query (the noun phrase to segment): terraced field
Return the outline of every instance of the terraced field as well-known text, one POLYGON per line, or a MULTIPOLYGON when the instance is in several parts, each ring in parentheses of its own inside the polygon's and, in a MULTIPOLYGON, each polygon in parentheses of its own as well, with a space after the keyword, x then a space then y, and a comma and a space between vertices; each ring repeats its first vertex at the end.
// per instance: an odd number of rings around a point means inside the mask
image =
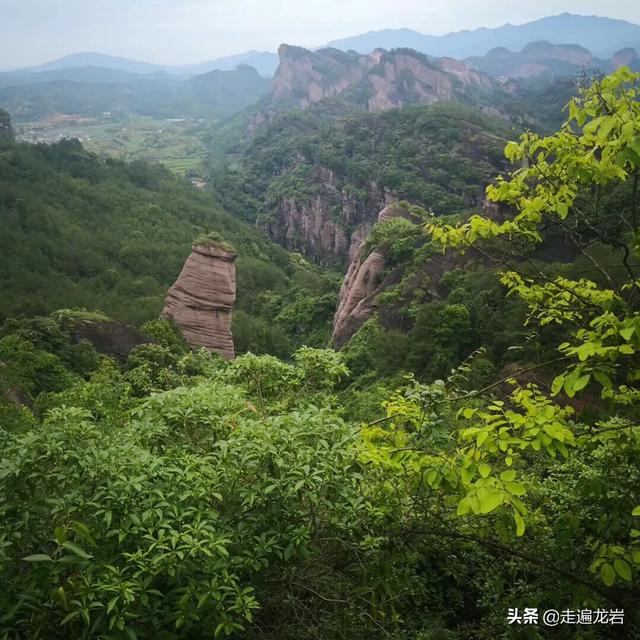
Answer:
POLYGON ((207 150, 202 140, 210 123, 198 120, 174 119, 163 120, 136 116, 127 116, 114 119, 106 115, 101 118, 76 118, 64 116, 31 123, 25 123, 17 127, 18 138, 26 141, 52 143, 64 138, 78 138, 89 151, 128 160, 144 159, 163 164, 177 175, 196 176, 201 175, 201 164, 207 154, 207 150))

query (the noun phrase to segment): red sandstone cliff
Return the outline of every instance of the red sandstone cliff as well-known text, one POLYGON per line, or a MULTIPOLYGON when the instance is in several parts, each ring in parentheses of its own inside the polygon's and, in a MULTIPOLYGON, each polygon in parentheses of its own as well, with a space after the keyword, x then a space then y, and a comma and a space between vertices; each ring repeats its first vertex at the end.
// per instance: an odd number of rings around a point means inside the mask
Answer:
POLYGON ((235 355, 231 330, 232 312, 236 296, 235 254, 215 246, 194 245, 175 284, 169 290, 161 316, 173 320, 179 328, 188 344, 195 346, 202 346, 219 354, 227 360, 233 359, 235 355))
MULTIPOLYGON (((379 306, 378 299, 381 294, 398 284, 406 275, 406 265, 398 264, 394 265, 388 258, 388 248, 384 246, 376 247, 367 256, 363 255, 366 238, 363 238, 349 267, 339 294, 338 307, 334 316, 332 343, 335 348, 340 349, 346 345, 368 319, 377 314, 382 325, 387 328, 401 328, 405 322, 392 306, 379 306)), ((406 288, 412 297, 419 290, 421 300, 436 299, 441 295, 440 282, 443 275, 455 268, 462 268, 468 261, 479 257, 472 250, 463 256, 454 250, 448 249, 443 253, 437 253, 412 272, 406 282, 406 288)), ((378 222, 384 222, 396 217, 403 217, 415 223, 421 222, 399 203, 394 203, 384 208, 378 215, 378 222)))
POLYGON ((359 201, 352 193, 340 186, 340 180, 332 170, 319 166, 313 170, 313 179, 318 188, 315 194, 310 200, 297 199, 293 197, 283 198, 279 204, 279 214, 276 219, 262 224, 261 227, 271 239, 294 251, 313 256, 315 260, 322 263, 335 261, 336 257, 347 257, 352 259, 360 243, 369 232, 373 224, 375 212, 398 199, 390 190, 381 188, 373 182, 369 182, 363 192, 367 195, 359 201), (334 210, 339 210, 339 216, 335 216, 334 210))
MULTIPOLYGON (((386 251, 381 248, 376 248, 366 256, 361 255, 365 238, 363 238, 352 260, 340 290, 338 307, 334 319, 332 342, 335 347, 341 348, 373 314, 377 307, 375 298, 379 291, 380 284, 379 279, 386 266, 386 251)), ((395 217, 400 216, 410 219, 410 214, 404 208, 397 204, 391 204, 378 213, 378 222, 383 222, 395 217)))
MULTIPOLYGON (((379 111, 403 106, 409 104, 431 104, 437 102, 450 101, 465 93, 468 89, 494 91, 499 87, 491 78, 461 62, 448 58, 432 60, 417 52, 409 49, 399 49, 388 52, 380 48, 367 55, 360 55, 354 52, 344 52, 330 48, 312 51, 284 44, 279 49, 280 64, 274 76, 266 114, 272 108, 283 104, 304 109, 316 102, 355 90, 370 97, 360 106, 370 111, 379 111)), ((268 117, 264 114, 260 114, 263 120, 268 117)))

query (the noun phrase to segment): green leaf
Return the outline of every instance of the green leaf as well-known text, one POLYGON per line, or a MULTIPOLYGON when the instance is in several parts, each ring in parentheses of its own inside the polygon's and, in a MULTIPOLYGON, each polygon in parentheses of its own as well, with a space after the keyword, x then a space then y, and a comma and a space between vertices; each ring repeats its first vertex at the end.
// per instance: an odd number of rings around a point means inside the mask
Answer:
POLYGON ((484 514, 489 513, 497 508, 502 503, 504 499, 504 495, 502 493, 495 491, 485 493, 480 493, 479 491, 478 497, 480 505, 480 512, 484 514))
POLYGON ((54 536, 56 540, 57 543, 60 544, 66 539, 66 536, 64 528, 60 526, 59 526, 54 529, 54 536))
POLYGON ((600 573, 601 577, 606 586, 610 586, 614 585, 616 573, 613 567, 609 563, 605 563, 601 566, 600 573))
POLYGON ((526 488, 524 484, 516 482, 506 482, 505 485, 506 489, 511 493, 517 496, 522 496, 526 494, 526 488))
POLYGON ((601 384, 603 388, 608 389, 612 388, 612 382, 608 375, 601 371, 595 371, 594 374, 594 378, 601 384))
POLYGON ((457 515, 460 516, 468 514, 471 510, 471 506, 469 501, 466 497, 462 499, 458 504, 457 511, 457 515))
POLYGON ((119 599, 119 595, 115 595, 109 602, 107 606, 107 613, 110 613, 115 606, 119 599))
POLYGON ((630 566, 625 560, 619 558, 614 560, 613 565, 616 573, 626 581, 630 582, 632 578, 630 566))
POLYGON ((639 505, 635 507, 632 512, 632 516, 640 516, 640 505, 639 505))
POLYGON ((571 398, 573 398, 576 392, 584 388, 588 383, 590 379, 590 374, 585 374, 581 376, 578 376, 576 370, 569 375, 565 377, 564 384, 565 393, 571 398))
POLYGON ((74 522, 72 525, 73 530, 86 542, 92 547, 96 547, 97 545, 88 528, 86 525, 80 522, 74 522))
POLYGON ((562 388, 564 384, 564 376, 560 375, 553 380, 551 387, 551 392, 553 396, 557 395, 560 391, 562 388))
POLYGON ((79 557, 83 559, 91 559, 93 556, 89 554, 77 544, 72 542, 67 541, 62 544, 62 548, 63 547, 72 553, 79 557))
POLYGON ((34 554, 21 558, 25 561, 30 562, 53 562, 53 559, 49 555, 45 554, 34 554))
POLYGON ((556 423, 543 424, 543 428, 544 432, 552 438, 556 439, 560 441, 564 441, 564 434, 561 426, 556 423))
POLYGON ((505 470, 507 471, 503 471, 500 475, 500 479, 504 482, 511 482, 515 480, 516 476, 517 475, 515 470, 505 470))
POLYGON ((525 524, 524 520, 520 514, 516 511, 514 511, 514 519, 516 523, 516 535, 519 537, 523 535, 525 531, 525 524))
POLYGON ((567 217, 568 213, 568 206, 567 204, 563 202, 559 202, 556 206, 556 211, 559 216, 561 219, 565 219, 567 217))
POLYGON ((629 341, 633 335, 634 331, 635 331, 635 327, 631 326, 620 330, 619 332, 622 337, 626 340, 629 341))
POLYGON ((478 470, 482 478, 485 478, 489 476, 491 472, 491 466, 487 464, 483 463, 482 463, 478 465, 478 470))
POLYGON ((429 469, 425 474, 425 480, 428 485, 433 488, 437 488, 438 472, 434 469, 429 469))
POLYGON ((585 374, 576 379, 573 387, 575 392, 582 390, 588 383, 590 379, 590 374, 585 374))

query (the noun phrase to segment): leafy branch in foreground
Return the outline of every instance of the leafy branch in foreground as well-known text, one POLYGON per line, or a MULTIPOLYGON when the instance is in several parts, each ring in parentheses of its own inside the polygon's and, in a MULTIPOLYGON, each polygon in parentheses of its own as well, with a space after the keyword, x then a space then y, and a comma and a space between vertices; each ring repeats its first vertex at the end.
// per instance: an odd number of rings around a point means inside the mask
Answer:
POLYGON ((474 249, 505 266, 501 279, 509 295, 519 296, 529 306, 529 323, 539 327, 552 324, 562 327, 570 339, 556 346, 566 367, 551 379, 550 391, 512 379, 513 390, 503 399, 461 394, 449 383, 429 386, 413 383, 392 397, 386 407, 388 422, 365 429, 366 459, 404 478, 416 495, 411 508, 421 508, 423 498, 439 496, 445 508, 458 514, 457 532, 491 544, 495 537, 512 542, 512 550, 521 552, 534 539, 541 563, 557 566, 556 557, 562 557, 560 543, 575 545, 569 574, 601 591, 586 572, 598 575, 613 602, 629 602, 640 593, 639 460, 640 340, 639 293, 633 262, 640 254, 636 188, 640 162, 640 75, 623 68, 607 78, 597 81, 569 104, 569 118, 558 133, 542 138, 530 132, 506 146, 506 157, 521 166, 486 190, 488 197, 509 207, 499 218, 476 216, 457 226, 428 222, 426 232, 445 248, 474 249), (551 234, 559 234, 591 265, 595 278, 573 279, 557 275, 534 258, 536 246, 544 244, 551 234), (621 268, 599 262, 595 248, 598 243, 609 246, 621 268), (557 494, 556 484, 569 481, 572 500, 557 494), (458 395, 471 401, 458 409, 458 395), (564 522, 571 517, 572 531, 567 534, 564 522))

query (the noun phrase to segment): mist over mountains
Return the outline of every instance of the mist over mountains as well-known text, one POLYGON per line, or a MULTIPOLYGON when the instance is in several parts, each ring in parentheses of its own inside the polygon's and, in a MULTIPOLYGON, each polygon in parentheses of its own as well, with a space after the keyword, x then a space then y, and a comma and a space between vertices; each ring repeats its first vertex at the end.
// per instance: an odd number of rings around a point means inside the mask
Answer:
POLYGON ((14 73, 26 72, 35 73, 50 72, 55 70, 74 69, 89 67, 110 69, 131 74, 147 75, 156 74, 168 74, 180 76, 194 76, 216 70, 233 70, 239 65, 248 65, 254 67, 262 76, 267 77, 271 76, 277 66, 277 55, 269 52, 251 50, 245 52, 189 65, 163 65, 135 60, 96 52, 82 52, 71 54, 43 64, 23 69, 14 70, 14 73))
MULTIPOLYGON (((564 13, 519 25, 506 24, 496 28, 481 27, 477 29, 460 31, 438 36, 424 34, 408 28, 373 31, 329 42, 321 48, 334 48, 344 51, 353 50, 362 54, 367 54, 378 48, 388 50, 396 48, 410 48, 433 57, 450 57, 461 59, 487 55, 492 49, 503 47, 512 51, 519 52, 532 42, 546 41, 552 44, 571 44, 587 48, 595 58, 609 59, 618 51, 629 47, 640 49, 640 26, 627 21, 596 16, 587 16, 564 13)), ((188 65, 162 65, 94 52, 76 53, 33 67, 16 71, 38 72, 85 67, 99 67, 143 75, 161 73, 180 75, 196 75, 217 69, 222 70, 232 70, 239 64, 247 64, 254 67, 263 77, 273 76, 278 65, 278 55, 274 52, 252 50, 188 65)))
POLYGON ((372 32, 330 42, 327 46, 345 50, 352 49, 365 54, 376 48, 392 48, 407 47, 437 57, 447 56, 457 58, 484 55, 494 48, 499 47, 519 51, 530 42, 544 40, 557 44, 575 44, 588 48, 596 57, 609 58, 617 51, 626 47, 638 47, 640 43, 640 26, 626 21, 596 16, 586 16, 564 13, 520 25, 507 24, 497 28, 481 28, 456 32, 440 36, 425 35, 410 29, 390 29, 372 32))

